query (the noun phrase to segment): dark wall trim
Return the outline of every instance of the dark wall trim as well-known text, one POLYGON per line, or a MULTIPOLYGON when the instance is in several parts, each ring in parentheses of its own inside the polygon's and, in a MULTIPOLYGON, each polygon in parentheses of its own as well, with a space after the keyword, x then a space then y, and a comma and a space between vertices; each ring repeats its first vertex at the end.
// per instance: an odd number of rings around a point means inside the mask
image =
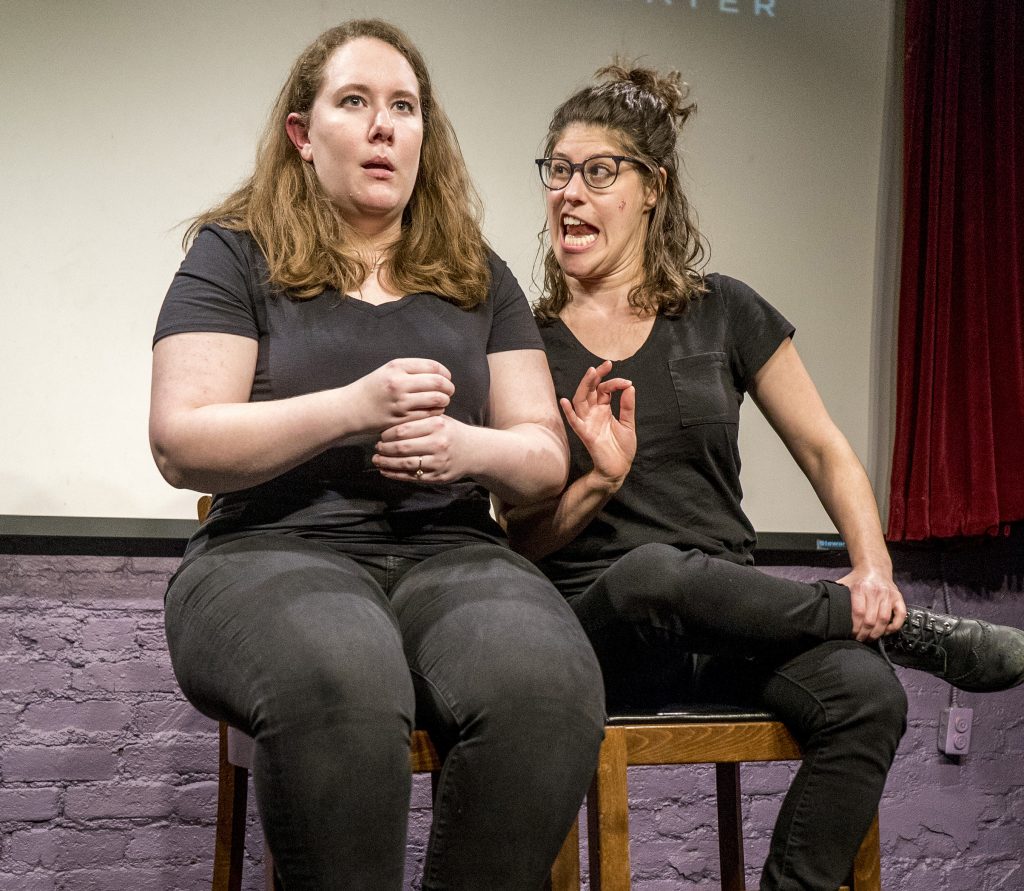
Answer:
MULTIPOLYGON (((158 519, 64 517, 0 515, 0 553, 40 555, 151 556, 181 556, 188 538, 197 527, 197 521, 158 519)), ((820 565, 842 565, 846 557, 842 542, 835 534, 793 533, 759 533, 758 562, 765 563, 782 561, 789 564, 797 554, 804 555, 797 563, 820 565)))
MULTIPOLYGON (((195 520, 21 516, 4 515, 0 517, 0 554, 151 557, 181 557, 187 540, 198 525, 195 520)), ((997 535, 965 539, 938 540, 889 545, 896 571, 922 578, 960 579, 973 584, 983 582, 993 589, 1008 583, 1011 590, 1020 590, 1024 583, 1024 521, 1002 526, 997 535)), ((753 555, 760 566, 787 565, 834 567, 849 566, 849 558, 840 538, 834 534, 767 532, 759 534, 759 544, 753 555)))
POLYGON ((196 520, 153 519, 139 518, 80 517, 0 515, 0 536, 43 536, 97 538, 113 537, 132 538, 188 538, 197 526, 196 520))
POLYGON ((24 516, 0 515, 0 554, 53 555, 180 557, 184 551, 185 542, 197 527, 197 521, 156 519, 24 516))

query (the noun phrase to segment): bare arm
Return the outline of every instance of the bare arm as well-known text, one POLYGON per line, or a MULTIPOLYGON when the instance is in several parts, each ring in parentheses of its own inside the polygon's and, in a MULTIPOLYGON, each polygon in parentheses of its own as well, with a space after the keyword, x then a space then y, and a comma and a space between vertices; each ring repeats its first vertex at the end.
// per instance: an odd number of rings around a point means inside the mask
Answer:
POLYGON ((846 543, 853 568, 840 582, 850 587, 853 607, 853 630, 858 640, 874 639, 901 626, 906 615, 903 599, 892 578, 892 563, 885 544, 875 499, 863 467, 846 439, 830 417, 792 342, 787 339, 756 374, 750 388, 751 396, 779 435, 807 478, 846 543))
POLYGON ((151 447, 160 472, 173 486, 211 492, 227 492, 262 483, 294 467, 349 436, 379 431, 400 421, 422 419, 443 411, 453 390, 446 368, 430 359, 398 359, 347 386, 274 401, 249 403, 257 356, 257 341, 243 336, 210 333, 175 334, 159 341, 154 348, 150 420, 151 447))
POLYGON ((561 495, 544 501, 511 508, 503 504, 498 505, 499 517, 507 529, 512 547, 534 561, 562 547, 578 535, 620 488, 628 473, 636 450, 635 421, 635 392, 630 382, 622 379, 601 380, 611 370, 611 363, 606 361, 596 368, 588 369, 581 381, 572 400, 561 398, 560 403, 570 426, 588 449, 594 466, 590 471, 573 482, 561 495), (621 390, 620 413, 617 419, 611 408, 612 393, 621 390))
POLYGON ((409 481, 422 468, 422 482, 446 482, 470 476, 503 502, 513 504, 550 497, 564 486, 568 464, 567 445, 555 403, 553 386, 542 350, 515 350, 489 354, 490 386, 489 423, 486 427, 467 425, 444 415, 398 425, 383 432, 374 462, 385 476, 409 481))

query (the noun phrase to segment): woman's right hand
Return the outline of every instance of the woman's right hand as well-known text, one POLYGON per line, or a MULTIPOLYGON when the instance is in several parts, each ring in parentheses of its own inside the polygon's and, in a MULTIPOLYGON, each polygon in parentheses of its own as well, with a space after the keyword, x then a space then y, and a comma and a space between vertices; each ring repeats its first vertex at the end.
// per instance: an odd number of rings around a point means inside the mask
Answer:
POLYGON ((444 413, 454 392, 451 374, 445 366, 433 360, 417 358, 399 358, 390 361, 351 384, 352 417, 359 431, 378 433, 395 425, 444 413))
POLYGON ((635 423, 635 390, 630 381, 620 378, 602 380, 612 369, 611 360, 606 360, 595 368, 589 368, 582 378, 572 399, 561 398, 559 402, 570 426, 586 447, 594 465, 594 473, 609 486, 617 491, 630 470, 637 446, 635 423), (621 392, 618 418, 613 411, 611 404, 613 392, 621 392))
POLYGON ((287 398, 256 402, 250 401, 257 360, 257 341, 247 337, 215 333, 180 333, 163 338, 154 346, 150 433, 154 457, 163 476, 174 486, 209 492, 227 492, 263 483, 353 436, 378 433, 399 423, 444 413, 454 391, 448 369, 433 360, 414 358, 395 359, 348 385, 287 398))

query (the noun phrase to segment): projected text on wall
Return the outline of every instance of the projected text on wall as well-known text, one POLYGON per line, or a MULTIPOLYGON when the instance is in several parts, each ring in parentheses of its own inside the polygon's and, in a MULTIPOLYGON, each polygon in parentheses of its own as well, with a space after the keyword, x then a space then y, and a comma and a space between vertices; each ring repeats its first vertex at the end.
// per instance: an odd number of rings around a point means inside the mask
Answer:
POLYGON ((648 5, 676 6, 693 10, 709 11, 728 14, 763 16, 771 18, 776 16, 777 0, 642 0, 648 5))

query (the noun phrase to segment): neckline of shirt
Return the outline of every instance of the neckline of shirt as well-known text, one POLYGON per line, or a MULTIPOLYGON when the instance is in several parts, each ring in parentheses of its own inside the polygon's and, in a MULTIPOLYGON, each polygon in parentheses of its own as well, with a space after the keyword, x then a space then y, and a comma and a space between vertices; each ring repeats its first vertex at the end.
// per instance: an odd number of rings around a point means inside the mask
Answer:
MULTIPOLYGON (((632 362, 640 357, 649 347, 662 323, 662 317, 660 313, 655 316, 654 323, 644 340, 633 354, 625 358, 609 360, 613 362, 613 369, 632 362)), ((596 365, 604 361, 606 357, 602 357, 588 349, 577 337, 570 327, 559 317, 558 322, 571 339, 576 348, 596 360, 596 365)))

